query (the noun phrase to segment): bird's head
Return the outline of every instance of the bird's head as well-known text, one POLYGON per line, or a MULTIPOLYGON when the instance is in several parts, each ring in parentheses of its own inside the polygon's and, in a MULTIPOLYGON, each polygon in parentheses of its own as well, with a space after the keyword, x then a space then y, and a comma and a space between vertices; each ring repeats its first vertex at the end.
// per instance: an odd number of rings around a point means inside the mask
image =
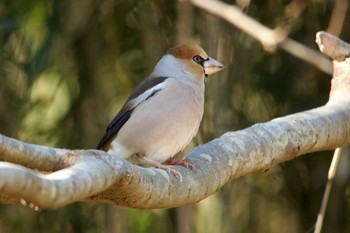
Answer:
POLYGON ((167 53, 173 56, 177 59, 182 63, 183 63, 188 70, 196 75, 197 79, 201 79, 201 81, 208 76, 221 70, 224 68, 224 65, 216 60, 208 56, 204 50, 199 46, 195 44, 181 44, 168 50, 167 53))
POLYGON ((192 78, 191 77, 200 82, 203 82, 206 77, 223 69, 224 65, 216 60, 208 56, 204 50, 199 46, 195 44, 182 44, 175 47, 169 49, 165 55, 160 62, 163 68, 165 66, 170 70, 178 74, 182 73, 192 74, 188 77, 192 78))

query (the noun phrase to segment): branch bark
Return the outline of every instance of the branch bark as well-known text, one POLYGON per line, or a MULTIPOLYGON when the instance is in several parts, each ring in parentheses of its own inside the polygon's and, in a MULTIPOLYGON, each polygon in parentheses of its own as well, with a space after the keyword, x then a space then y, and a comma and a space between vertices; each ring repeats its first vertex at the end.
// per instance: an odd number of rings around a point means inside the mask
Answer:
POLYGON ((91 150, 68 150, 45 147, 26 143, 0 135, 0 170, 0 201, 4 203, 18 203, 27 204, 34 208, 58 208, 77 201, 88 201, 113 204, 127 207, 140 208, 167 208, 180 206, 199 201, 214 193, 227 182, 251 173, 265 172, 277 164, 314 151, 329 150, 350 144, 350 61, 349 57, 350 45, 324 32, 318 32, 317 41, 322 51, 334 59, 334 73, 329 101, 325 106, 275 119, 269 122, 256 124, 246 129, 234 132, 229 132, 210 142, 199 146, 192 150, 187 156, 191 158, 198 169, 194 172, 183 167, 177 167, 182 177, 178 179, 165 171, 154 168, 146 168, 140 167, 101 151, 91 150))

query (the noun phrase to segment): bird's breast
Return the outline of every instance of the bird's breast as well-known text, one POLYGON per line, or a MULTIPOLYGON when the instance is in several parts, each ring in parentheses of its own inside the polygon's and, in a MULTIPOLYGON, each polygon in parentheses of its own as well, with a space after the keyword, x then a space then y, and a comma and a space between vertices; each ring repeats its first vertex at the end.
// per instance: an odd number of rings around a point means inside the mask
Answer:
POLYGON ((115 140, 131 153, 143 153, 156 161, 163 162, 174 155, 185 147, 190 142, 197 132, 202 118, 204 106, 204 89, 190 86, 183 86, 182 83, 178 83, 173 80, 173 85, 166 85, 162 91, 160 91, 137 107, 130 118, 120 130, 115 140))

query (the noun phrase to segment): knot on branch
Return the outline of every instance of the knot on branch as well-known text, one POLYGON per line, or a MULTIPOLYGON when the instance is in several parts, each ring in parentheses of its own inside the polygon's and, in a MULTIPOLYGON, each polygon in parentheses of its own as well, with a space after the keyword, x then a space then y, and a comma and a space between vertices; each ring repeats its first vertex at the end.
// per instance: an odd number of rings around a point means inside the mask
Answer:
POLYGON ((73 153, 66 153, 68 154, 63 154, 59 159, 58 161, 53 168, 53 171, 57 171, 71 166, 72 165, 76 163, 77 159, 77 155, 73 153))
POLYGON ((326 32, 322 31, 316 34, 316 42, 322 52, 333 59, 334 69, 329 101, 328 104, 343 104, 350 101, 350 61, 350 44, 349 44, 334 36, 326 32))
POLYGON ((343 61, 350 56, 350 46, 349 44, 330 34, 326 32, 322 31, 321 31, 316 34, 316 43, 318 44, 320 51, 336 61, 343 61))

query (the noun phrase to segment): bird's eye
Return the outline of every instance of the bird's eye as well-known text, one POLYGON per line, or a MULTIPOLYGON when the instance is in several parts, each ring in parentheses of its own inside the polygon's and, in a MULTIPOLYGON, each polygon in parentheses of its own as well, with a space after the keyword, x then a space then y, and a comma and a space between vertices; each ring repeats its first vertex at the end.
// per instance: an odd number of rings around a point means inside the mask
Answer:
POLYGON ((204 60, 201 56, 197 55, 196 54, 193 58, 193 61, 203 66, 204 60))

